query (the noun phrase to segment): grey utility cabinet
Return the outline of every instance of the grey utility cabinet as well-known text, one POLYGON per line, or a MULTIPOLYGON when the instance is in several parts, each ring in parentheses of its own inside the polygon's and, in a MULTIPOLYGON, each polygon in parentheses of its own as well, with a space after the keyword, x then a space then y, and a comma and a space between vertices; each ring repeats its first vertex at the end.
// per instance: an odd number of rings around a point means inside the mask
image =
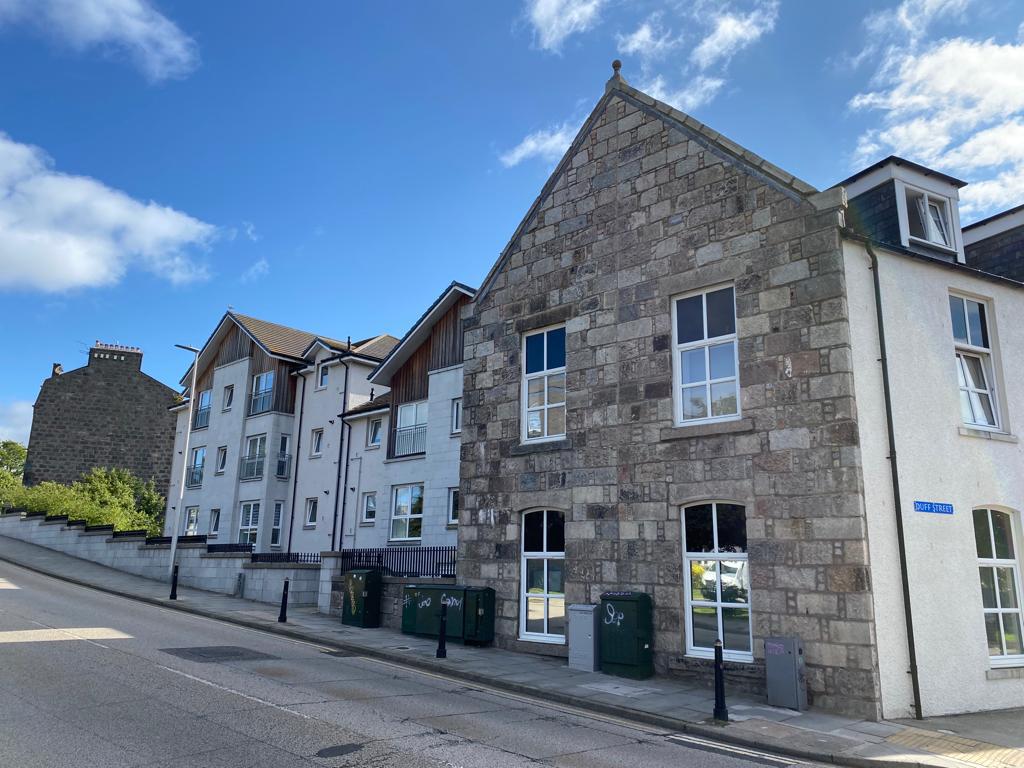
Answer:
POLYGON ((569 668, 585 671, 597 671, 600 667, 598 615, 599 606, 586 604, 569 605, 569 668))
POLYGON ((803 645, 799 637, 771 637, 765 639, 766 681, 768 704, 800 711, 807 709, 806 675, 803 645))

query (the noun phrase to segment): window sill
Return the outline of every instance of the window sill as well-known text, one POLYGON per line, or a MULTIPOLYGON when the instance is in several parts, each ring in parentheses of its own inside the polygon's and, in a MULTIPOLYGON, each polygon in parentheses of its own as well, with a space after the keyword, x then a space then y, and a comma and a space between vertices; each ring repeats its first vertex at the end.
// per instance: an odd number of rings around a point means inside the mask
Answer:
POLYGON ((361 521, 359 524, 360 527, 374 527, 375 525, 375 521, 361 521))
MULTIPOLYGON (((723 662, 727 662, 743 664, 752 664, 756 662, 751 654, 723 653, 723 662)), ((706 652, 697 650, 689 650, 684 654, 685 658, 706 661, 714 661, 714 650, 706 652)))
POLYGON ((241 478, 238 482, 255 482, 264 480, 262 475, 257 477, 245 478, 241 478))
POLYGON ((315 524, 309 525, 311 524, 307 524, 303 525, 303 530, 313 530, 317 529, 315 524))
POLYGON ((218 534, 215 532, 211 532, 207 534, 207 538, 217 538, 218 534))
POLYGON ((518 640, 525 642, 531 642, 548 644, 553 645, 566 645, 566 640, 565 636, 539 635, 532 635, 525 633, 520 633, 518 640))
POLYGON ((393 457, 385 459, 383 463, 391 463, 422 459, 424 458, 426 452, 422 453, 412 454, 393 457))
POLYGON ((226 413, 231 411, 232 410, 231 407, 227 407, 222 409, 222 413, 226 413))
POLYGON ((940 243, 931 241, 924 238, 920 238, 913 235, 908 235, 908 245, 913 244, 935 249, 958 257, 959 258, 960 254, 958 250, 947 245, 940 243))
POLYGON ((463 431, 459 430, 458 431, 454 431, 450 433, 450 437, 455 438, 461 437, 462 432, 463 431))
POLYGON ((967 437, 979 438, 1011 443, 1018 443, 1019 439, 1014 435, 1001 431, 988 429, 981 427, 974 427, 962 425, 957 428, 960 435, 967 437))
POLYGON ((449 522, 446 526, 447 531, 448 530, 457 530, 459 526, 460 525, 456 522, 449 522))
POLYGON ((754 423, 752 418, 738 418, 726 421, 694 423, 681 426, 666 427, 661 429, 660 438, 663 442, 675 440, 724 434, 745 433, 754 431, 754 423))
POLYGON ((568 438, 554 438, 556 439, 540 440, 533 442, 525 442, 511 448, 510 455, 515 456, 527 455, 542 452, 551 452, 572 449, 572 440, 568 438))
POLYGON ((372 444, 365 446, 366 451, 367 450, 379 450, 381 446, 379 445, 381 444, 372 444))
POLYGON ((313 454, 309 455, 308 459, 317 459, 322 458, 323 454, 322 453, 320 454, 313 454))
POLYGON ((216 476, 220 476, 224 475, 225 471, 223 470, 218 470, 213 474, 216 476))
POLYGON ((411 546, 409 547, 421 546, 422 540, 420 539, 388 539, 388 546, 411 546))

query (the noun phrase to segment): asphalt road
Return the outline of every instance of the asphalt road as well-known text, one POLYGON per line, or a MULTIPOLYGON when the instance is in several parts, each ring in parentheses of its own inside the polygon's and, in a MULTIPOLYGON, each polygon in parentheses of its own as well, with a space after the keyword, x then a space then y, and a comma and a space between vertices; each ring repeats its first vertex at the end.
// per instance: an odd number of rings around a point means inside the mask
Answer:
POLYGON ((478 688, 361 657, 341 657, 320 647, 99 593, 0 562, 0 766, 14 768, 157 766, 293 768, 299 766, 348 766, 420 768, 524 766, 750 768, 754 765, 784 766, 793 761, 736 753, 708 744, 685 743, 668 733, 478 688))

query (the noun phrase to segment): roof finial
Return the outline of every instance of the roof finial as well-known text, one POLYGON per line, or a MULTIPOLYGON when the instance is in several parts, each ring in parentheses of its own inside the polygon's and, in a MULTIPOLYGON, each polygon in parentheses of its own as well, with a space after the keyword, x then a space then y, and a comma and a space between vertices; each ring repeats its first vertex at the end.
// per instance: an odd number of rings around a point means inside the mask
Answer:
POLYGON ((615 59, 612 63, 613 72, 615 76, 618 76, 622 65, 622 63, 619 59, 615 59))

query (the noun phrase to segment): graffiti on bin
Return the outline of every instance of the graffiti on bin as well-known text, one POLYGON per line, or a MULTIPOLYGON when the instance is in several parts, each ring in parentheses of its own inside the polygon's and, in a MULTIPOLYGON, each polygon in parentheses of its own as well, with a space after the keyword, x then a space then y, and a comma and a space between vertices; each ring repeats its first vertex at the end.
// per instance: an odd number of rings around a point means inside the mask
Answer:
POLYGON ((604 625, 613 625, 619 628, 624 618, 624 613, 616 609, 613 603, 609 602, 606 605, 606 612, 607 614, 604 620, 604 625))
POLYGON ((430 607, 432 603, 432 599, 429 595, 420 600, 417 607, 421 609, 430 607))
POLYGON ((448 606, 450 609, 462 607, 462 599, 453 596, 449 596, 445 593, 442 593, 441 603, 448 606))

